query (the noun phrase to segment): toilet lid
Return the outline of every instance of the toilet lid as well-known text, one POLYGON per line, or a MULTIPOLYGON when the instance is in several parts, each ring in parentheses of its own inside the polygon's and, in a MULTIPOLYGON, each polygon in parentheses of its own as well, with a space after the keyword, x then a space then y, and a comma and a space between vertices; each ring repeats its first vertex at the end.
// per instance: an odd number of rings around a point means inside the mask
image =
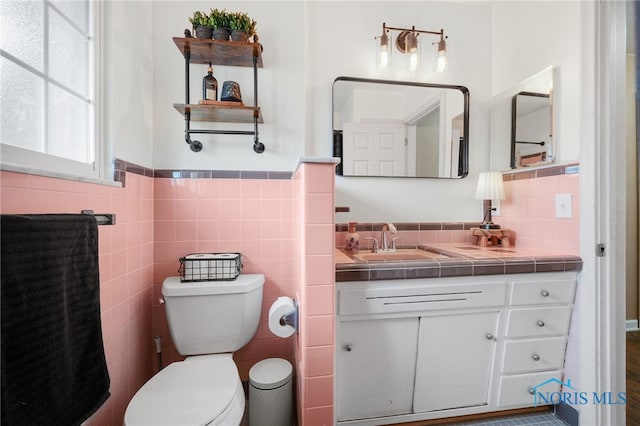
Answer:
POLYGON ((125 415, 126 426, 151 425, 157 426, 194 425, 205 425, 218 417, 233 400, 236 393, 237 386, 241 386, 237 369, 230 354, 191 357, 182 362, 175 362, 166 367, 148 381, 135 395, 128 406, 125 415))

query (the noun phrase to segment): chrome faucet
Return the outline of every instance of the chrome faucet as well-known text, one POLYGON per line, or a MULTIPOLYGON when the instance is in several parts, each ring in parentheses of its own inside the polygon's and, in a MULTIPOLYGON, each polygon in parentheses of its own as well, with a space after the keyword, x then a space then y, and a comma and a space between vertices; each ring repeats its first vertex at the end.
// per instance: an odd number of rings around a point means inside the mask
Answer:
POLYGON ((381 234, 381 251, 385 252, 390 251, 395 251, 395 243, 393 248, 388 246, 387 235, 387 231, 392 233, 393 234, 397 233, 397 229, 393 223, 386 223, 382 225, 381 234))

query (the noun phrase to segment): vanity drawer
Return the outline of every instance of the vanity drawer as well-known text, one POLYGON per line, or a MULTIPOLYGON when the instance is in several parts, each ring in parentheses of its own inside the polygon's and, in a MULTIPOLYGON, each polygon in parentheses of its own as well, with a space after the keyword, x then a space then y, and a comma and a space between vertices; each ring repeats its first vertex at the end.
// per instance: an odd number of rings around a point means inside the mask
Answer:
POLYGON ((568 333, 571 311, 571 306, 558 306, 556 307, 510 309, 508 313, 506 333, 506 337, 510 338, 525 337, 533 337, 555 335, 564 335, 568 333))
POLYGON ((553 337, 553 338, 510 341, 506 341, 502 365, 502 373, 508 374, 532 372, 550 370, 555 370, 563 368, 564 362, 566 343, 565 337, 553 337))
POLYGON ((506 299, 506 282, 494 282, 492 283, 470 284, 438 284, 421 286, 397 284, 374 287, 368 287, 352 289, 341 289, 338 293, 338 315, 381 314, 399 312, 420 312, 443 309, 453 309, 495 306, 500 306, 504 304, 506 299))
POLYGON ((500 378, 500 385, 497 405, 501 408, 511 407, 534 406, 547 405, 547 402, 541 399, 538 394, 539 393, 546 397, 548 393, 558 392, 560 388, 562 372, 560 371, 547 372, 510 376, 505 376, 500 378))
POLYGON ((511 283, 511 298, 510 305, 541 304, 573 303, 576 284, 575 279, 569 279, 562 279, 539 281, 533 281, 515 282, 511 283))

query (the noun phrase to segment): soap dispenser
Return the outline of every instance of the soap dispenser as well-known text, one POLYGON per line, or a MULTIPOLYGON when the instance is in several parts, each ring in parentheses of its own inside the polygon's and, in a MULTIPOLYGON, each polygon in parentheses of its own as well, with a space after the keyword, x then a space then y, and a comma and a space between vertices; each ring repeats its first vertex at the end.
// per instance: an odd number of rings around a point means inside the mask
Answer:
POLYGON ((348 231, 345 237, 345 251, 352 253, 359 253, 359 235, 356 230, 356 226, 357 222, 349 222, 348 227, 348 231))

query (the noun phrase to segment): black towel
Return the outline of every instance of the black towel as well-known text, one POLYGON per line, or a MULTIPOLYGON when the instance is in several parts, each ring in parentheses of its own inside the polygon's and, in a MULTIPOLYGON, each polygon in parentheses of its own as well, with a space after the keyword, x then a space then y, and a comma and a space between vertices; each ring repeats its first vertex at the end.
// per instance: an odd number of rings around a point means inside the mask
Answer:
POLYGON ((3 426, 48 425, 79 425, 93 414, 109 397, 109 379, 104 353, 100 319, 98 257, 98 232, 95 217, 86 215, 49 214, 45 215, 0 215, 1 257, 1 420, 3 426))

